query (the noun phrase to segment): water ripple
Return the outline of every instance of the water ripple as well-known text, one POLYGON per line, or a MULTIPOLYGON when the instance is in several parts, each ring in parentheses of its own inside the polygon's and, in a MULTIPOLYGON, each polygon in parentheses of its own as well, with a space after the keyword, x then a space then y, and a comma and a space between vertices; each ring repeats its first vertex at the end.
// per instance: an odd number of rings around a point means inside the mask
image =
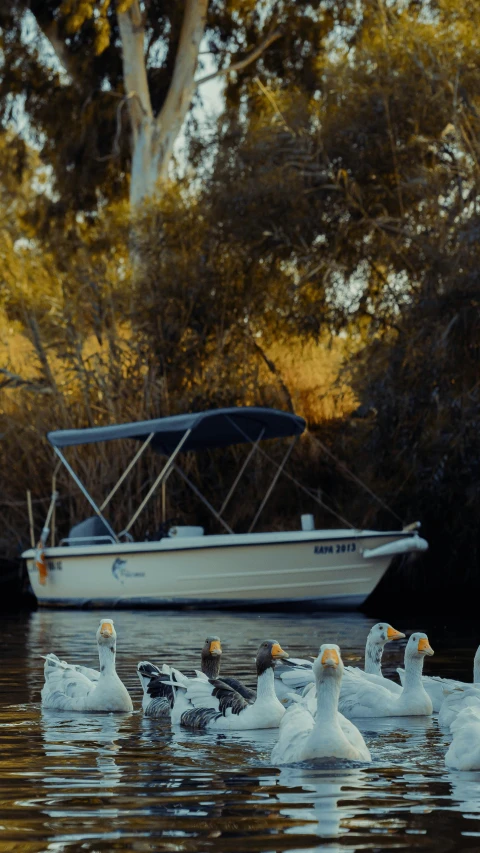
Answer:
MULTIPOLYGON (((333 853, 350 850, 478 851, 480 832, 480 773, 447 772, 443 760, 449 739, 435 718, 365 720, 359 725, 372 752, 372 766, 327 762, 277 769, 268 762, 277 734, 273 731, 215 734, 173 730, 162 722, 145 719, 140 711, 141 690, 134 671, 138 659, 169 660, 186 669, 198 666, 199 650, 207 634, 220 634, 224 649, 223 668, 253 681, 253 659, 260 640, 273 636, 294 655, 314 654, 321 642, 339 642, 347 662, 361 661, 365 637, 373 620, 357 614, 324 617, 144 612, 116 614, 119 672, 132 693, 136 710, 131 716, 84 715, 42 711, 38 699, 43 680, 43 655, 52 650, 71 661, 95 665, 94 637, 99 613, 38 612, 28 617, 8 617, 0 631, 4 653, 0 675, 0 851, 20 850, 24 853, 123 850, 198 853, 317 851, 333 853)), ((469 679, 475 636, 456 637, 455 656, 447 649, 453 638, 434 626, 430 630, 433 647, 438 646, 438 671, 469 679)), ((387 667, 392 673, 402 658, 401 646, 387 652, 387 667)), ((404 630, 415 630, 419 626, 397 625, 404 630)))

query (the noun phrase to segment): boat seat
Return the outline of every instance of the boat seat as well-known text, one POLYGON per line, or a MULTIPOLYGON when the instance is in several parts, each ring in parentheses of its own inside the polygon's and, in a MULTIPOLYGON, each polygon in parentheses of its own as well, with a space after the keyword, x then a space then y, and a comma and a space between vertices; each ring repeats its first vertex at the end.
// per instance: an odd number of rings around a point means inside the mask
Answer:
POLYGON ((63 540, 70 546, 79 546, 111 543, 112 539, 110 531, 102 519, 97 516, 93 516, 84 520, 71 528, 67 540, 63 540))

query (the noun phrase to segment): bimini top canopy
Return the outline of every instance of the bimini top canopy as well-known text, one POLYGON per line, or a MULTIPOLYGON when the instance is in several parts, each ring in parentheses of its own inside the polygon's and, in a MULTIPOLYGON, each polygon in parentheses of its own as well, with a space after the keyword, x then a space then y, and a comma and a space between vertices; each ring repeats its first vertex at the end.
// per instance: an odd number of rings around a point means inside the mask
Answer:
POLYGON ((51 445, 58 448, 120 439, 131 438, 144 441, 150 434, 154 433, 151 444, 156 451, 170 456, 188 430, 192 430, 182 447, 182 451, 195 450, 211 447, 223 447, 239 443, 266 439, 286 437, 302 434, 306 426, 304 419, 296 415, 269 408, 251 407, 219 409, 196 413, 180 415, 145 421, 92 428, 48 432, 47 437, 51 445))

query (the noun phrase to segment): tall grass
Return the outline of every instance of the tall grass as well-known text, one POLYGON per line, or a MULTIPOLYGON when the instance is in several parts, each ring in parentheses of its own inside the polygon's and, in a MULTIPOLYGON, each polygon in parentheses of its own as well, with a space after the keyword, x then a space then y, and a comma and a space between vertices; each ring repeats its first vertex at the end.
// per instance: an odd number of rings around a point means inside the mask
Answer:
MULTIPOLYGON (((56 387, 42 386, 38 354, 31 340, 6 322, 1 323, 0 358, 12 376, 22 377, 3 388, 0 414, 2 434, 1 510, 4 521, 0 550, 12 556, 29 544, 26 491, 32 491, 36 535, 41 530, 50 498, 52 472, 57 461, 45 435, 50 430, 147 419, 179 412, 179 402, 172 393, 166 394, 164 380, 150 363, 140 359, 135 336, 126 324, 117 326, 116 348, 118 359, 113 376, 110 372, 111 356, 107 339, 88 334, 74 358, 62 359, 57 351, 47 354, 56 387)), ((236 371, 231 372, 233 380, 222 402, 267 405, 285 409, 285 386, 297 413, 305 417, 311 429, 326 421, 343 417, 357 404, 353 392, 339 379, 345 350, 343 341, 303 345, 295 338, 288 343, 276 344, 267 353, 270 366, 253 358, 245 367, 248 378, 243 388, 236 371)), ((68 448, 65 454, 99 506, 139 447, 135 441, 117 441, 91 446, 68 448)), ((224 451, 190 454, 182 459, 182 466, 214 506, 218 509, 250 447, 236 446, 224 451)), ((115 530, 123 530, 163 465, 165 459, 147 450, 104 512, 115 530)), ((258 453, 247 469, 236 494, 226 510, 226 520, 235 530, 246 530, 275 471, 275 466, 258 453)), ((300 513, 315 511, 325 525, 338 523, 287 480, 280 480, 259 521, 258 528, 298 527, 300 513)), ((213 533, 222 529, 174 472, 167 482, 167 518, 178 523, 200 523, 213 533)), ((288 470, 320 493, 329 477, 327 460, 323 458, 310 434, 300 439, 289 461, 288 470)), ((92 509, 62 466, 56 479, 60 498, 56 513, 57 539, 66 535, 73 524, 92 514, 92 509)), ((154 495, 132 530, 136 538, 157 535, 163 520, 160 494, 154 495)), ((267 445, 268 454, 279 463, 285 450, 284 441, 267 445)), ((213 356, 211 365, 204 368, 205 385, 218 367, 213 356)), ((193 398, 186 410, 199 410, 193 398)))

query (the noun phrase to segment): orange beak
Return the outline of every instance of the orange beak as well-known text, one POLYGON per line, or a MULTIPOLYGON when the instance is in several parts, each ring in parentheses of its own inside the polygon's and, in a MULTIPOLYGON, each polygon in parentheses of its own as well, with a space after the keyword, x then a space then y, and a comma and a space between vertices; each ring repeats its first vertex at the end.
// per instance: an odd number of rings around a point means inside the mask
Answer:
POLYGON ((289 657, 288 653, 285 652, 278 643, 274 643, 272 647, 271 653, 273 658, 287 658, 289 657))
POLYGON ((101 624, 101 626, 100 631, 102 635, 110 636, 113 635, 113 627, 109 622, 105 622, 101 624))
POLYGON ((340 662, 339 655, 335 649, 326 649, 322 655, 321 662, 322 666, 329 666, 337 668, 340 662))
POLYGON ((433 655, 434 653, 433 649, 431 647, 427 638, 421 638, 418 643, 418 652, 423 652, 428 655, 433 655))
POLYGON ((221 655, 222 651, 221 644, 219 640, 215 640, 210 643, 209 653, 215 655, 221 655))
POLYGON ((389 641, 401 639, 405 637, 404 633, 398 631, 390 626, 388 626, 387 633, 387 638, 389 641))

